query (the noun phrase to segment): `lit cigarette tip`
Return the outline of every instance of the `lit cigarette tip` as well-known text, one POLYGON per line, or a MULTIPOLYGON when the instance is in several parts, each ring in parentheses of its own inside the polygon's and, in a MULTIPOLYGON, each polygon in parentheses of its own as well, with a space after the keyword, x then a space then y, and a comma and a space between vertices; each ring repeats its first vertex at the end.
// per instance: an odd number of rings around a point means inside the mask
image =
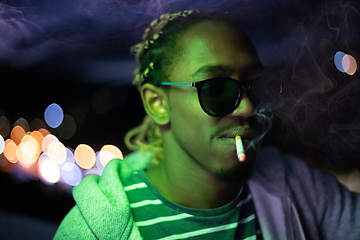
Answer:
POLYGON ((245 161, 246 156, 245 153, 243 146, 242 139, 241 141, 241 136, 237 136, 235 137, 236 145, 236 153, 239 160, 240 161, 242 162, 245 161))
POLYGON ((243 162, 244 160, 245 162, 246 155, 244 154, 239 154, 238 157, 239 161, 243 162))

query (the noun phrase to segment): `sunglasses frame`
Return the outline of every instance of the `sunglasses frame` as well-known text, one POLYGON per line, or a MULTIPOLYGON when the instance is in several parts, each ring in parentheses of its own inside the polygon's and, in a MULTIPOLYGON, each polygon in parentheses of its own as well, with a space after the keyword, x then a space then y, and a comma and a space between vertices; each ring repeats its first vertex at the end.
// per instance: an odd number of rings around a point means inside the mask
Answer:
POLYGON ((238 107, 242 93, 243 86, 247 86, 248 89, 250 89, 251 83, 249 82, 253 80, 244 80, 242 81, 227 77, 216 77, 218 78, 213 78, 200 81, 191 83, 168 82, 161 82, 162 87, 163 86, 181 86, 196 87, 197 89, 198 96, 199 102, 204 112, 211 116, 216 117, 220 117, 225 116, 232 112, 238 107), (202 102, 200 97, 201 93, 201 89, 204 84, 210 81, 219 80, 224 80, 229 80, 235 83, 238 87, 238 93, 237 100, 234 106, 228 113, 224 114, 213 114, 207 111, 202 102))

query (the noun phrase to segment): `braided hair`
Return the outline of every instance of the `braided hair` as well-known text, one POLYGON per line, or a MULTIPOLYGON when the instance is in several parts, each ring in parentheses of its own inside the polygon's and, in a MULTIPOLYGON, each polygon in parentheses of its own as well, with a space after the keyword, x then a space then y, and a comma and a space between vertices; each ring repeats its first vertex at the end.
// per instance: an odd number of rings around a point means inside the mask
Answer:
MULTIPOLYGON (((212 12, 205 12, 194 10, 187 10, 182 12, 162 14, 159 18, 152 21, 149 27, 145 29, 141 42, 131 47, 131 52, 135 53, 135 57, 138 65, 134 72, 134 77, 133 82, 140 90, 142 85, 146 83, 150 83, 160 87, 162 81, 167 78, 169 67, 176 62, 181 53, 181 50, 176 41, 182 33, 199 23, 208 20, 227 23, 228 25, 236 28, 242 31, 236 23, 226 13, 212 12)), ((144 119, 141 125, 129 131, 125 136, 125 144, 131 150, 151 151, 154 155, 154 161, 159 162, 163 156, 163 148, 160 133, 159 126, 147 115, 144 119)))

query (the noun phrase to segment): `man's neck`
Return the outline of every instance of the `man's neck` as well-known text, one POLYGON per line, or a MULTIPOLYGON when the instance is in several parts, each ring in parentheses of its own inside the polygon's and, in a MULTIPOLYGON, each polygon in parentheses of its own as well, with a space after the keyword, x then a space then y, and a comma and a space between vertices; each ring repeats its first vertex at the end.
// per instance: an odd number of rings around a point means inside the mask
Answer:
POLYGON ((218 179, 211 173, 203 169, 202 170, 189 168, 188 166, 179 164, 175 161, 168 162, 164 161, 158 165, 147 170, 146 173, 155 186, 163 197, 172 202, 181 205, 192 208, 204 209, 220 207, 232 201, 238 194, 243 183, 243 181, 233 182, 225 182, 218 179))

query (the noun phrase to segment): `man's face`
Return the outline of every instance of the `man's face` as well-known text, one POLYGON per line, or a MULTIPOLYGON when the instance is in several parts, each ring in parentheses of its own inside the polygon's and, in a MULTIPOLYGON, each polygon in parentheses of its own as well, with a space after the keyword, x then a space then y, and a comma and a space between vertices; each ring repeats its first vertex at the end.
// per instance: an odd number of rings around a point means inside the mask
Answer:
MULTIPOLYGON (((206 114, 200 105, 196 88, 177 86, 171 86, 168 95, 169 100, 170 132, 172 145, 165 142, 165 147, 170 146, 174 148, 167 151, 175 151, 179 159, 188 158, 189 160, 184 162, 187 166, 202 169, 216 175, 225 175, 235 171, 236 175, 251 162, 254 154, 253 149, 246 152, 248 160, 241 164, 236 156, 234 135, 242 135, 245 149, 250 140, 259 134, 259 129, 253 123, 254 107, 247 96, 244 88, 239 106, 231 113, 222 117, 213 117, 206 114)), ((185 32, 178 40, 178 44, 182 50, 182 56, 178 59, 169 72, 169 78, 162 81, 190 83, 217 77, 229 77, 240 80, 257 78, 263 72, 256 53, 252 52, 249 44, 243 38, 239 32, 223 23, 211 21, 205 21, 185 32)))

